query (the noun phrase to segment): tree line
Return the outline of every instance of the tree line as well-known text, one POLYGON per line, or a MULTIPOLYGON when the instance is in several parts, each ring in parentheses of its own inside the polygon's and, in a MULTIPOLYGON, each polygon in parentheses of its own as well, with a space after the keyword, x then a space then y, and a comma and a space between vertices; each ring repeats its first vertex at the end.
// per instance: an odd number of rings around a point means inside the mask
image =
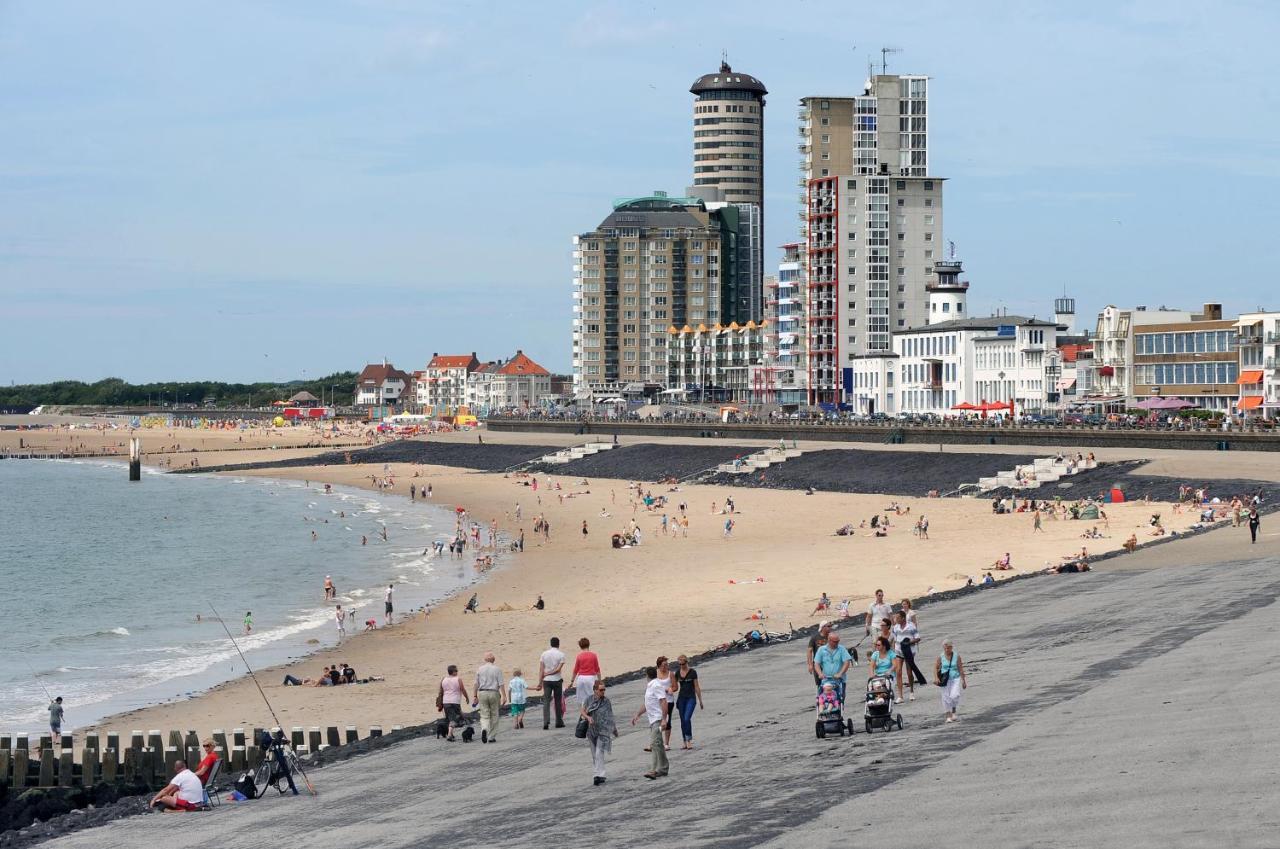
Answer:
POLYGON ((340 407, 352 404, 357 374, 352 371, 344 371, 311 380, 298 380, 286 382, 231 383, 215 381, 179 381, 132 384, 118 378, 109 378, 92 383, 68 381, 0 387, 0 408, 47 405, 203 407, 209 404, 222 408, 265 407, 278 400, 284 400, 301 391, 308 391, 328 404, 332 396, 340 407))

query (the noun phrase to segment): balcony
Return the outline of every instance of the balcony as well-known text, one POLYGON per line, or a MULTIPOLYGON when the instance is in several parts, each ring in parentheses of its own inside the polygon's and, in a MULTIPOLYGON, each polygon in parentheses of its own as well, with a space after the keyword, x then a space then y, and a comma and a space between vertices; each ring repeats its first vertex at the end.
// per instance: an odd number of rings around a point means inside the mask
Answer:
POLYGON ((1280 332, 1271 331, 1265 334, 1265 338, 1266 344, 1280 344, 1280 332))
POLYGON ((1237 334, 1236 340, 1238 345, 1253 345, 1262 344, 1263 340, 1262 334, 1260 333, 1243 333, 1237 334))

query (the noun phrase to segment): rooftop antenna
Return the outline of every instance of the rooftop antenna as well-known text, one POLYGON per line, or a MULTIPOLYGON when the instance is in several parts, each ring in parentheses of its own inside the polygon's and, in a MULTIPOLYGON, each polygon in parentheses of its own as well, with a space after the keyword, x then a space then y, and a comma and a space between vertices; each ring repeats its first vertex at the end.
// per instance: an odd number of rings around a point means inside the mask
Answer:
POLYGON ((887 56, 891 54, 895 54, 903 52, 900 48, 888 47, 882 47, 880 51, 882 55, 882 74, 887 74, 887 56))
POLYGON ((722 49, 722 58, 720 70, 722 72, 729 72, 731 69, 727 59, 727 49, 722 49))

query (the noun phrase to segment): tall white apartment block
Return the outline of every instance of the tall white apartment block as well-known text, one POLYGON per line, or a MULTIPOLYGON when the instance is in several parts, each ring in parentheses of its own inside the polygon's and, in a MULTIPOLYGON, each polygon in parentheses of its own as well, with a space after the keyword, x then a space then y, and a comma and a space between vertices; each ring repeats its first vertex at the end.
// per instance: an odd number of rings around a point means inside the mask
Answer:
POLYGON ((851 386, 853 361, 860 356, 889 352, 892 348, 891 333, 926 323, 928 299, 927 286, 934 278, 934 263, 943 257, 942 178, 930 174, 928 152, 928 80, 925 76, 880 74, 869 79, 859 97, 803 97, 800 102, 800 178, 808 334, 808 379, 810 403, 839 404, 851 386))

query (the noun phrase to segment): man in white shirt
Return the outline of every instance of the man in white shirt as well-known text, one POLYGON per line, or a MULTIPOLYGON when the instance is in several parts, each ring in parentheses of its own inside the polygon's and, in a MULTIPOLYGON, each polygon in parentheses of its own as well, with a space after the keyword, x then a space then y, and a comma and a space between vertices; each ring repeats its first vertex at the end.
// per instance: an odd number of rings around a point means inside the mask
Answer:
POLYGON ((563 681, 563 668, 566 658, 564 654, 559 648, 560 642, 558 637, 551 637, 550 648, 541 654, 539 669, 539 680, 535 689, 543 691, 543 706, 544 730, 549 729, 552 705, 554 704, 557 728, 564 728, 563 681))
POLYGON ((875 601, 869 605, 865 619, 865 632, 868 636, 874 628, 878 630, 883 619, 892 619, 892 606, 884 601, 884 593, 883 589, 876 589, 875 594, 875 601))
POLYGON ((168 785, 151 800, 149 807, 161 806, 167 809, 189 811, 200 810, 204 802, 204 788, 199 778, 189 769, 184 761, 179 760, 174 763, 175 775, 168 785))
POLYGON ((394 584, 389 584, 385 592, 384 613, 384 624, 388 626, 392 624, 393 605, 393 600, 394 584))
POLYGON ((668 682, 658 678, 657 667, 651 666, 645 669, 648 680, 644 696, 644 706, 632 719, 632 726, 643 716, 647 718, 651 734, 650 746, 652 753, 652 769, 643 775, 648 779, 653 780, 659 777, 667 776, 669 772, 669 762, 667 758, 663 733, 668 721, 665 708, 668 692, 668 682))

